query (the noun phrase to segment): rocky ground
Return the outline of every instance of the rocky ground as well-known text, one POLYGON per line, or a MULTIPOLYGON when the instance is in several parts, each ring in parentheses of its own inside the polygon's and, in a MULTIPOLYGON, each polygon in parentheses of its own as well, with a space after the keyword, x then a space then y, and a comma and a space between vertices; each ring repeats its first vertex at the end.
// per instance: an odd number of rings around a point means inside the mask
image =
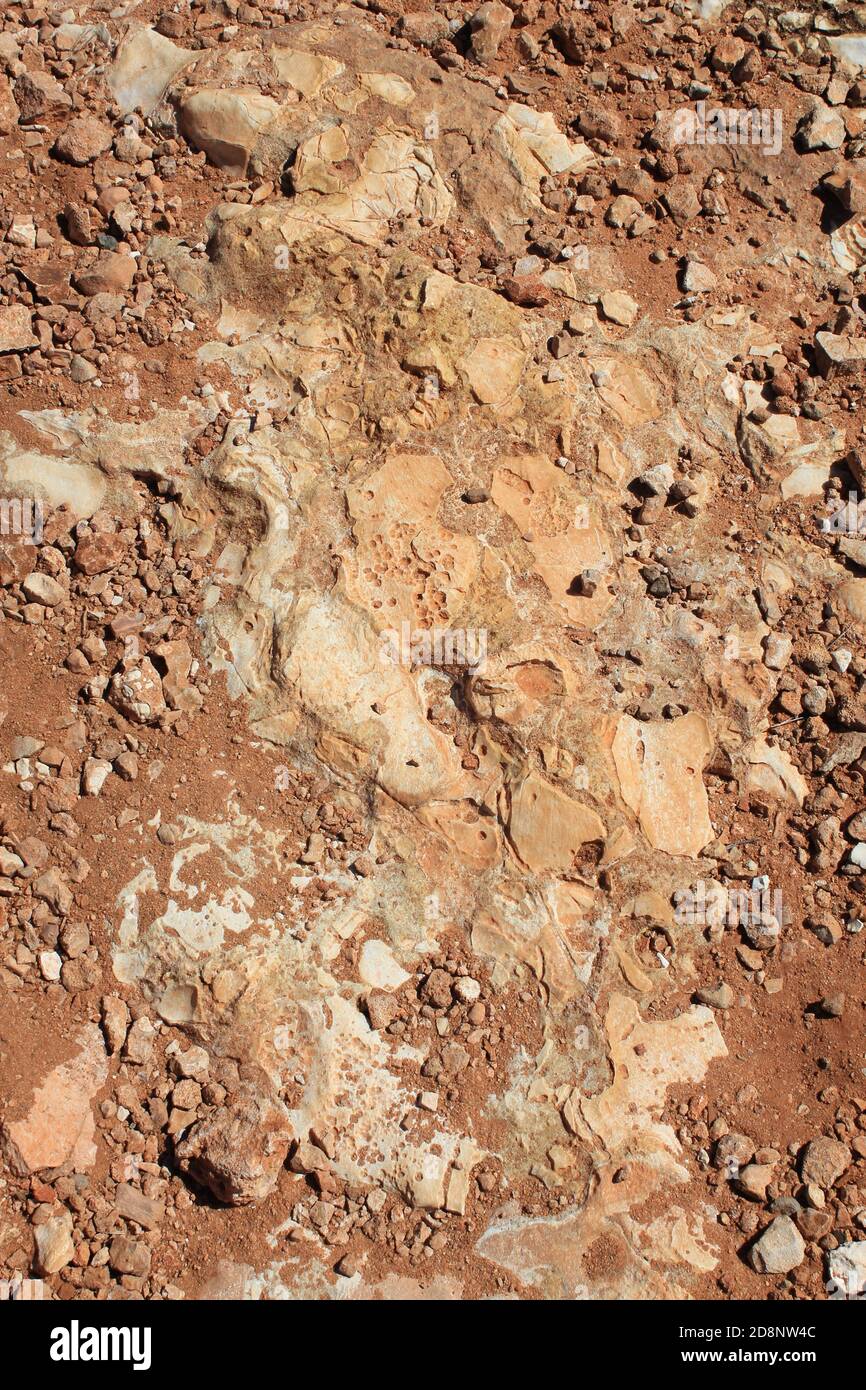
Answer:
POLYGON ((48 1298, 827 1299, 866 1293, 866 1066, 862 879, 866 864, 866 598, 863 268, 866 263, 866 6, 533 1, 425 6, 424 1, 32 4, 0 14, 0 613, 0 1280, 40 1277, 48 1298))

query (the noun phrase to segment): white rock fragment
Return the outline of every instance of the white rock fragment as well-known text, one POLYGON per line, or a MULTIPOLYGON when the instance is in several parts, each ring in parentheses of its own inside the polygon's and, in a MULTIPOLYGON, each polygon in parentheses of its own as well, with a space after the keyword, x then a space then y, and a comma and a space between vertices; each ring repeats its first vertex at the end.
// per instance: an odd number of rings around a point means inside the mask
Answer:
POLYGON ((752 1267, 758 1274, 784 1274, 799 1266, 805 1257, 805 1244, 795 1224, 788 1216, 780 1215, 774 1219, 750 1249, 748 1257, 752 1267))
POLYGON ((44 980, 54 983, 60 979, 62 959, 58 953, 53 951, 44 951, 39 953, 38 958, 39 967, 44 980))
POLYGON ((409 980, 410 976, 399 964, 390 948, 383 942, 376 939, 365 941, 361 949, 359 960, 359 977, 362 983, 375 988, 386 990, 396 990, 409 980))
POLYGON ((771 670, 783 670, 790 660, 793 647, 792 640, 785 633, 771 632, 764 638, 764 664, 771 670))
POLYGON ((82 775, 82 788, 85 795, 95 797, 99 795, 108 777, 112 771, 112 764, 106 760, 95 758, 89 758, 85 764, 82 775))
POLYGON ((454 986, 454 993, 458 1000, 465 1004, 474 1004, 481 996, 481 984, 470 976, 463 976, 456 979, 454 986))
POLYGON ((838 149, 844 142, 846 133, 844 120, 839 112, 819 101, 810 113, 802 119, 797 131, 797 141, 801 149, 806 152, 838 149))

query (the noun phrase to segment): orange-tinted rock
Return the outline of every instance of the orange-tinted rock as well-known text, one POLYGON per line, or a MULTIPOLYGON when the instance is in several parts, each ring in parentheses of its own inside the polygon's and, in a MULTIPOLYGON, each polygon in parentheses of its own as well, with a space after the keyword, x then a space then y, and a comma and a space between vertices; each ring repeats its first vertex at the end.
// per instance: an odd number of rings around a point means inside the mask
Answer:
POLYGON ((91 576, 105 572, 116 567, 125 556, 125 546, 120 537, 110 533, 98 533, 82 537, 78 542, 73 559, 74 567, 86 575, 91 576))
POLYGON ((81 294, 89 297, 102 293, 117 293, 128 289, 134 277, 136 264, 133 257, 116 252, 109 252, 102 256, 90 267, 78 273, 75 279, 75 286, 81 294))
POLYGON ((198 1182, 209 1188, 220 1201, 230 1205, 242 1205, 260 1201, 274 1189, 294 1135, 287 1110, 280 1101, 248 1086, 229 1104, 194 1124, 185 1139, 177 1146, 176 1155, 181 1168, 198 1182))
POLYGON ((113 134, 111 128, 93 117, 85 116, 72 120, 55 142, 54 153, 63 160, 76 165, 87 165, 110 148, 113 140, 113 134))
POLYGON ((78 1037, 79 1050, 74 1057, 51 1070, 36 1089, 28 1112, 23 1118, 7 1121, 0 1131, 0 1149, 10 1168, 20 1176, 60 1166, 70 1160, 78 1172, 92 1165, 96 1158, 95 1127, 92 1103, 107 1076, 107 1060, 101 1035, 97 1026, 87 1024, 78 1037))

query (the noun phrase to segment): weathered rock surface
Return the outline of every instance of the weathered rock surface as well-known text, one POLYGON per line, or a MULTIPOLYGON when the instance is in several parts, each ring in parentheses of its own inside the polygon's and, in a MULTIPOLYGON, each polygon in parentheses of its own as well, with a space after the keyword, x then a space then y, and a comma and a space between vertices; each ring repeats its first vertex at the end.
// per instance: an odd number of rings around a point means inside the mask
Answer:
POLYGON ((77 1039, 77 1050, 70 1060, 51 1070, 37 1087, 28 1111, 22 1118, 5 1121, 0 1132, 0 1144, 5 1162, 20 1176, 58 1167, 70 1160, 80 1172, 92 1165, 96 1156, 93 1102, 107 1075, 107 1061, 101 1034, 96 1026, 86 1026, 77 1039))
POLYGON ((222 1213, 227 1260, 187 1284, 249 1296, 650 1298, 819 1296, 824 1263, 848 1277, 860 1254, 815 1245, 861 1227, 862 1097, 848 1086, 862 871, 864 558, 842 498, 866 479, 857 438, 864 345, 859 289, 866 256, 860 117, 866 94, 804 19, 750 17, 724 36, 712 13, 522 6, 493 2, 460 14, 376 4, 295 20, 278 8, 166 9, 147 27, 130 14, 3 16, 0 132, 10 169, 10 213, 3 225, 0 609, 10 651, 0 697, 4 815, 0 845, 0 990, 31 1002, 78 1048, 4 1115, 2 1146, 20 1239, 61 1295, 168 1297, 165 1267, 202 1229, 190 1182, 229 1207, 267 1202, 262 1214, 222 1213), (784 140, 691 139, 697 92, 720 102, 784 104, 784 140), (368 1274, 368 1244, 399 1266, 401 1274, 368 1274), (816 1102, 813 1061, 832 1081, 816 1102), (782 880, 785 902, 754 906, 782 880))
POLYGON ((278 1100, 250 1087, 237 1096, 228 1106, 194 1125, 175 1152, 182 1169, 212 1192, 219 1200, 231 1205, 241 1205, 262 1200, 275 1187, 294 1135, 288 1113, 278 1100))
POLYGON ((790 1218, 783 1215, 775 1218, 750 1249, 749 1259, 757 1273, 767 1275, 787 1273, 801 1264, 805 1254, 805 1245, 798 1229, 790 1218))

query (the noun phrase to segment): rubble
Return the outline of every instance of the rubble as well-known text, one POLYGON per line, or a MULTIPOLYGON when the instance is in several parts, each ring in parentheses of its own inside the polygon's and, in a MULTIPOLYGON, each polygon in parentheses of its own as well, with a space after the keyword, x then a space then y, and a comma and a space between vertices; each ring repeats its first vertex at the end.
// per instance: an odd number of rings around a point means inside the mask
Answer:
POLYGON ((248 1089, 227 1107, 194 1124, 176 1151, 178 1160, 184 1170, 211 1190, 219 1199, 234 1206, 261 1200, 275 1186, 293 1136, 288 1114, 279 1101, 248 1089))

